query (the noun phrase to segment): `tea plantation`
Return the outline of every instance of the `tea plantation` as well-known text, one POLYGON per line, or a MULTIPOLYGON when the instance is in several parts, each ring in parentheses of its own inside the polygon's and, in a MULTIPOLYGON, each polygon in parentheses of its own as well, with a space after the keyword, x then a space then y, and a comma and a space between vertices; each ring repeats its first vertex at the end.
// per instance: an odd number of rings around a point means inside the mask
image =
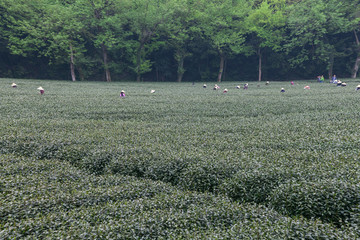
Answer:
POLYGON ((77 82, 0 79, 0 239, 360 239, 360 92, 355 91, 358 81, 347 79, 347 87, 312 81, 296 81, 294 87, 288 82, 250 83, 248 90, 234 88, 243 82, 223 82, 220 90, 212 90, 213 82, 203 89, 202 83, 126 83, 77 82), (45 89, 44 96, 37 93, 39 85, 45 89), (119 98, 120 90, 125 90, 126 98, 119 98), (15 80, 18 88, 10 87, 15 80), (224 87, 230 91, 223 94, 224 87), (308 84, 312 89, 303 89, 308 84))

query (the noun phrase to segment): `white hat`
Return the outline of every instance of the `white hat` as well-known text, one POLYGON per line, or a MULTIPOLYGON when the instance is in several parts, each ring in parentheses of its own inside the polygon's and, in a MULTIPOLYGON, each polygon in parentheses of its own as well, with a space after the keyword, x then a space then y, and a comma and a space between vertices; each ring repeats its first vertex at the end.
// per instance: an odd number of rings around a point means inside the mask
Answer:
POLYGON ((40 87, 36 89, 40 90, 45 90, 40 86, 40 87))
POLYGON ((155 90, 152 90, 149 92, 154 93, 155 93, 155 90))
POLYGON ((18 85, 16 83, 11 83, 13 84, 10 86, 15 87, 18 85))
POLYGON ((120 92, 125 93, 125 91, 123 90, 120 92))

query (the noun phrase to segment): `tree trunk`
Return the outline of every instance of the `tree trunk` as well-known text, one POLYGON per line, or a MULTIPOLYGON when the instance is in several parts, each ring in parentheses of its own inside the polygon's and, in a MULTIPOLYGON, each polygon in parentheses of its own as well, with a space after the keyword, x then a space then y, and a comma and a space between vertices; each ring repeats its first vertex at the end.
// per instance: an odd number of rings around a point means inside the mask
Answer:
POLYGON ((357 47, 358 47, 357 52, 357 56, 352 72, 351 78, 356 78, 360 63, 360 44, 359 39, 357 35, 355 30, 354 29, 354 33, 356 41, 357 47))
POLYGON ((106 80, 107 82, 111 82, 111 78, 110 71, 108 65, 108 57, 106 47, 103 43, 102 45, 103 59, 103 61, 105 70, 106 80))
POLYGON ((218 77, 217 82, 221 82, 223 72, 224 68, 225 57, 220 51, 220 64, 218 77))
POLYGON ((335 55, 331 54, 330 59, 328 73, 329 78, 331 81, 333 74, 333 70, 334 60, 334 56, 335 55))
POLYGON ((226 69, 227 65, 227 61, 225 58, 224 67, 223 76, 222 78, 225 82, 226 76, 226 69))
POLYGON ((144 43, 142 42, 140 42, 140 45, 137 52, 136 69, 137 78, 137 82, 140 82, 141 78, 141 70, 140 72, 141 64, 141 56, 143 49, 144 43))
POLYGON ((260 47, 259 46, 258 53, 259 60, 258 67, 258 81, 260 82, 262 78, 262 55, 260 47))
POLYGON ((184 70, 184 58, 185 57, 181 56, 178 62, 177 80, 177 82, 182 82, 183 75, 185 71, 184 70))
POLYGON ((74 59, 74 55, 71 43, 70 45, 70 68, 72 80, 74 82, 76 81, 75 68, 74 59))

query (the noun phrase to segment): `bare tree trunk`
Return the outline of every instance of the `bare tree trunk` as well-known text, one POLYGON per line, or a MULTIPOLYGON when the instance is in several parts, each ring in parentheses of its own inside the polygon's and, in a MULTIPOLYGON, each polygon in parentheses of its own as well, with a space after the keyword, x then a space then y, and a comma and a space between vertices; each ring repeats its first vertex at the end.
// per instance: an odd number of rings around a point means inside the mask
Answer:
POLYGON ((259 62, 258 65, 258 81, 260 82, 262 78, 262 55, 260 47, 259 46, 258 51, 259 62))
POLYGON ((141 78, 141 70, 140 72, 141 64, 141 56, 144 44, 144 43, 141 42, 137 52, 136 68, 137 80, 137 82, 140 82, 141 78))
POLYGON ((217 82, 221 82, 223 72, 224 68, 225 57, 220 51, 220 64, 218 77, 217 82))
POLYGON ((334 60, 334 56, 335 55, 331 54, 330 59, 328 73, 329 78, 331 81, 333 74, 333 70, 334 60))
POLYGON ((352 72, 352 74, 351 78, 356 78, 360 63, 360 44, 359 39, 357 35, 355 30, 354 29, 354 33, 356 41, 357 47, 358 47, 357 52, 357 56, 352 72))
POLYGON ((75 68, 74 59, 74 55, 72 46, 71 43, 69 47, 70 49, 70 68, 72 80, 74 82, 76 81, 75 68))
POLYGON ((184 70, 184 58, 185 57, 181 56, 178 62, 177 80, 177 82, 182 82, 183 75, 185 71, 184 70))
POLYGON ((108 57, 106 47, 103 43, 102 45, 103 59, 105 71, 106 79, 107 82, 111 82, 111 78, 110 71, 108 65, 108 57))
POLYGON ((227 61, 225 58, 224 67, 223 76, 222 78, 225 82, 226 76, 226 69, 227 65, 227 61))

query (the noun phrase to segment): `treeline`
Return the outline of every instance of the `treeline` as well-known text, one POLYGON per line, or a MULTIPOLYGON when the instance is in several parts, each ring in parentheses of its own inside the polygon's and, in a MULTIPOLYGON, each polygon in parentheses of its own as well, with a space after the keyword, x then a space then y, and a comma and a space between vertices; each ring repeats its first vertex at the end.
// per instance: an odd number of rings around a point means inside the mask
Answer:
POLYGON ((354 0, 0 0, 0 77, 11 77, 86 80, 119 81, 179 81, 270 80, 283 80, 301 78, 313 78, 317 75, 348 77, 356 78, 360 62, 359 24, 360 16, 360 0, 354 0))

